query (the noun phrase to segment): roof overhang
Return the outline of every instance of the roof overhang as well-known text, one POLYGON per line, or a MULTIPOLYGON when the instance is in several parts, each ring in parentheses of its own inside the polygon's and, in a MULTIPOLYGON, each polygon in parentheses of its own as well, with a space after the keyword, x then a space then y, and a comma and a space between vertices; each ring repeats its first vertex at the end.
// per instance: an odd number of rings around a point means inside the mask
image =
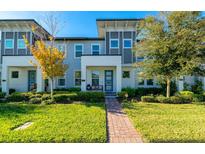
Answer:
POLYGON ((32 27, 34 27, 36 32, 40 33, 41 34, 45 34, 43 35, 47 37, 50 36, 49 32, 46 30, 39 24, 33 19, 1 19, 0 22, 0 29, 10 29, 10 28, 14 29, 12 28, 16 29, 14 28, 19 29, 26 28, 32 30, 32 27))
POLYGON ((112 29, 116 29, 135 30, 137 25, 139 22, 140 21, 144 19, 97 19, 96 22, 97 23, 98 35, 100 37, 104 37, 105 33, 105 31, 112 30, 112 29))

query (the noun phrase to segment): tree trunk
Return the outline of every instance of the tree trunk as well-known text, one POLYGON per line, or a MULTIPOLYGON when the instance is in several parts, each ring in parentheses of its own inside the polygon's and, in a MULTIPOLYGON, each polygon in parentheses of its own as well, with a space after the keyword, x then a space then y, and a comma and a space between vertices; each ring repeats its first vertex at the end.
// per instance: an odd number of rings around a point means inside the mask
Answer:
POLYGON ((171 82, 170 79, 167 79, 167 84, 166 97, 168 97, 169 99, 170 95, 170 86, 171 82))
POLYGON ((50 87, 51 91, 50 90, 51 94, 51 99, 53 99, 53 78, 50 78, 51 83, 50 87))

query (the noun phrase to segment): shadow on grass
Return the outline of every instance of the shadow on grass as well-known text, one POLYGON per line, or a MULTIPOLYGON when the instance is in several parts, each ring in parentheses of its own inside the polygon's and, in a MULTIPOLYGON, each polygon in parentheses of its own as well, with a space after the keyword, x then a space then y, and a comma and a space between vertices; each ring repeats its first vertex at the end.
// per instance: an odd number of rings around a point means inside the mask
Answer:
POLYGON ((35 105, 30 105, 15 103, 17 104, 13 103, 1 103, 0 106, 0 117, 4 118, 15 117, 22 114, 27 114, 35 112, 33 111, 39 106, 35 105))

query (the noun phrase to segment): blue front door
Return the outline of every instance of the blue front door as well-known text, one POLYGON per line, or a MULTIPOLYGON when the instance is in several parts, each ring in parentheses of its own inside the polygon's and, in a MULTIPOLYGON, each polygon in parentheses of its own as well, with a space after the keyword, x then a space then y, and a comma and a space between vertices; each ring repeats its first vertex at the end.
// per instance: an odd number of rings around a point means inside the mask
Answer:
POLYGON ((29 70, 28 73, 28 91, 31 91, 36 89, 36 71, 34 70, 29 70))
POLYGON ((105 91, 108 92, 112 92, 113 90, 113 70, 105 70, 105 91))

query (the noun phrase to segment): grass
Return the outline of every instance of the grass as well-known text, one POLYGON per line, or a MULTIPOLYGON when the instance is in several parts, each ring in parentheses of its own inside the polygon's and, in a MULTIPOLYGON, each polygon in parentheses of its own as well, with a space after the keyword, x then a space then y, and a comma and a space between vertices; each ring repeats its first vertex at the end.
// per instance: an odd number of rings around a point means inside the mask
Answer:
POLYGON ((149 103, 123 103, 124 110, 132 120, 136 129, 140 132, 145 142, 170 142, 174 143, 183 142, 205 142, 205 105, 189 104, 171 104, 149 103))
POLYGON ((21 142, 26 143, 32 142, 37 143, 45 143, 78 142, 106 142, 106 126, 105 109, 103 103, 93 104, 89 103, 85 104, 65 104, 41 105, 22 104, 12 103, 0 103, 0 142, 13 142, 17 143, 21 142), (20 130, 16 131, 14 129, 28 121, 35 122, 31 126, 24 130, 20 130))

